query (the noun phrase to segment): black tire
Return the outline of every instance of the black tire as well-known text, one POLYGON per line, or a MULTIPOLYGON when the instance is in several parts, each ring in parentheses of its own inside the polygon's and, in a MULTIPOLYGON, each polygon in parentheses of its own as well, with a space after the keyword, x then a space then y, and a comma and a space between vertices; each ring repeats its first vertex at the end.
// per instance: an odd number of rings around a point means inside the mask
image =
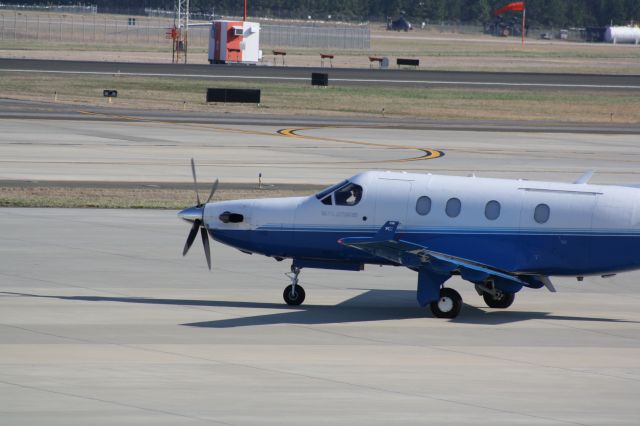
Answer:
POLYGON ((284 300, 288 305, 293 306, 297 306, 303 303, 306 295, 304 290, 302 286, 296 284, 295 292, 292 296, 292 285, 288 285, 284 290, 283 295, 284 300))
POLYGON ((434 316, 438 318, 447 318, 451 319, 457 317, 462 307, 462 299, 459 293, 453 289, 449 288, 442 288, 440 291, 440 296, 439 300, 435 301, 430 304, 430 308, 434 316))
POLYGON ((513 293, 501 292, 500 290, 497 297, 495 297, 488 293, 484 292, 483 294, 483 298, 488 307, 492 308, 501 309, 505 309, 511 306, 515 299, 515 294, 513 293))

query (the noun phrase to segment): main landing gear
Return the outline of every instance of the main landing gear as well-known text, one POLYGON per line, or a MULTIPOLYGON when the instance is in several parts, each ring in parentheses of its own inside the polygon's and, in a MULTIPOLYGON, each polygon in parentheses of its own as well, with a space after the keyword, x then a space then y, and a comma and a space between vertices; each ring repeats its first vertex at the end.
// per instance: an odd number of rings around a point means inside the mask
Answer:
POLYGON ((291 273, 284 274, 291 279, 291 284, 284 289, 283 296, 284 300, 288 305, 295 306, 302 304, 305 298, 305 292, 302 286, 298 285, 298 277, 301 271, 300 267, 291 266, 291 273))
POLYGON ((503 292, 498 290, 495 294, 491 294, 483 291, 483 298, 488 307, 493 308, 501 309, 505 309, 509 307, 514 302, 515 298, 515 294, 503 292))
POLYGON ((438 318, 446 318, 451 319, 457 317, 462 307, 462 298, 458 292, 450 288, 440 288, 440 296, 438 300, 430 303, 430 308, 434 316, 438 318))
POLYGON ((515 294, 506 292, 499 289, 491 282, 484 284, 476 285, 476 290, 483 298, 488 307, 498 309, 505 309, 511 306, 515 299, 515 294))

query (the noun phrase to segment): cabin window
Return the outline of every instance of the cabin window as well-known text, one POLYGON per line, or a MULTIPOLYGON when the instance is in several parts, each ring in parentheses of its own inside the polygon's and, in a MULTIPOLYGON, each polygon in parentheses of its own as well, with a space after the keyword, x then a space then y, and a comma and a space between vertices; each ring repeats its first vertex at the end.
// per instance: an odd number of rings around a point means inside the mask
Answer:
POLYGON ((430 212, 431 208, 431 199, 427 196, 422 196, 420 197, 419 197, 416 203, 416 211, 419 215, 424 216, 428 214, 430 212))
POLYGON ((336 205, 349 206, 353 206, 359 203, 362 197, 362 186, 352 183, 350 184, 344 187, 339 189, 334 193, 335 203, 336 205))
POLYGON ((544 204, 540 204, 536 206, 534 213, 534 219, 537 223, 541 224, 545 223, 549 220, 550 214, 550 209, 548 205, 544 204))
POLYGON ((456 217, 460 214, 461 210, 461 201, 457 198, 452 198, 447 201, 445 211, 447 215, 448 216, 452 218, 456 217))
POLYGON ((500 216, 501 206, 499 202, 495 200, 491 200, 486 204, 485 209, 485 217, 489 220, 495 220, 500 216))

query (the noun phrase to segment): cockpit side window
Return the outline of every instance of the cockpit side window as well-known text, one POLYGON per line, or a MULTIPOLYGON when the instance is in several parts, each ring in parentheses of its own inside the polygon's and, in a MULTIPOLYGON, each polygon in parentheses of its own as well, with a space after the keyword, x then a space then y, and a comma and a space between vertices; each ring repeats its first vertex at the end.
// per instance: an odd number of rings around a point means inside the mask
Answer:
POLYGON ((328 196, 321 200, 322 204, 327 205, 332 205, 332 195, 328 195, 328 196))
POLYGON ((339 189, 334 193, 335 203, 336 205, 349 206, 353 206, 359 203, 362 197, 363 190, 361 186, 353 183, 351 183, 344 187, 339 189))

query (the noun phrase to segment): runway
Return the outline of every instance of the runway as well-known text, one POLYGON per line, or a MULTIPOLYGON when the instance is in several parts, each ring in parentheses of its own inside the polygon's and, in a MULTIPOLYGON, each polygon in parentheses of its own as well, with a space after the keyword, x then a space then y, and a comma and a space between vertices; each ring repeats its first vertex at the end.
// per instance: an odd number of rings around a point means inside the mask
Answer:
POLYGON ((78 75, 118 75, 220 80, 262 82, 300 82, 306 84, 310 82, 312 72, 329 73, 330 84, 343 85, 362 85, 458 87, 485 87, 489 88, 530 89, 534 88, 560 90, 640 90, 640 75, 608 75, 472 72, 407 70, 391 69, 381 70, 338 68, 311 68, 223 65, 178 65, 170 64, 64 61, 35 60, 25 59, 0 59, 0 72, 35 73, 48 73, 78 75))
POLYGON ((556 279, 557 295, 543 290, 523 290, 509 311, 488 310, 470 286, 456 279, 451 284, 463 294, 466 304, 457 321, 436 320, 415 304, 415 274, 403 269, 373 267, 359 273, 305 270, 301 280, 307 291, 307 301, 300 308, 288 308, 280 301, 288 263, 240 253, 215 243, 213 247, 214 271, 208 272, 198 244, 184 259, 179 255, 189 227, 169 211, 0 209, 0 413, 3 425, 224 424, 414 424, 635 425, 640 414, 636 399, 640 389, 640 322, 638 273, 623 274, 607 280, 589 277, 582 283, 567 279, 556 279))

